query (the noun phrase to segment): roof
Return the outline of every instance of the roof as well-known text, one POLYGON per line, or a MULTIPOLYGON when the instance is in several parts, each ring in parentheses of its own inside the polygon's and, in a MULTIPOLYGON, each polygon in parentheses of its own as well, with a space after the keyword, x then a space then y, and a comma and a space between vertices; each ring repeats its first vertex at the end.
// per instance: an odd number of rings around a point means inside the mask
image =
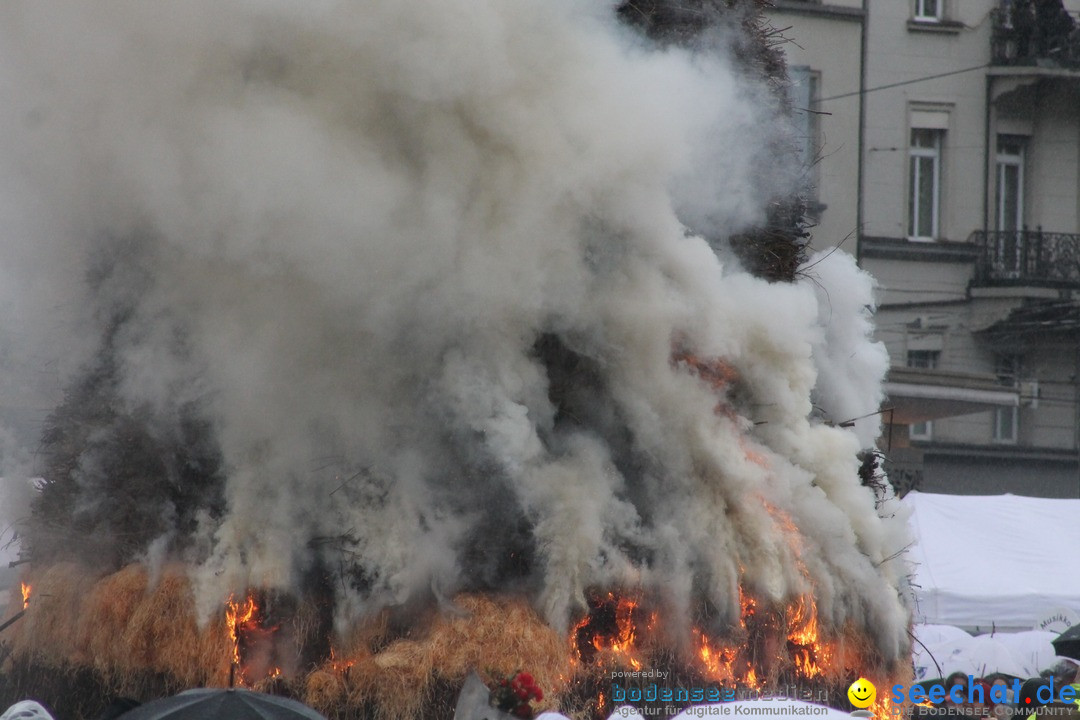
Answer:
POLYGON ((979 331, 989 335, 1017 337, 1043 333, 1075 333, 1080 331, 1080 305, 1070 299, 1046 302, 1035 302, 1023 305, 1014 309, 1004 318, 979 331))

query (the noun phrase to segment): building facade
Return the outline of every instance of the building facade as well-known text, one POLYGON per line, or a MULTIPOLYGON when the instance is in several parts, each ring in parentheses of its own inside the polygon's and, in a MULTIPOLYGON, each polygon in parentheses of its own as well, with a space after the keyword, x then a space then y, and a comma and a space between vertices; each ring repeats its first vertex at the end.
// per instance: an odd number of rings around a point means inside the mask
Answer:
MULTIPOLYGON (((779 2, 771 20, 800 46, 789 51, 789 63, 817 77, 820 91, 813 108, 838 127, 851 110, 851 96, 825 89, 832 71, 860 79, 858 135, 844 140, 858 144, 857 184, 827 188, 836 177, 850 178, 850 168, 834 175, 825 168, 834 161, 827 148, 839 139, 822 131, 815 139, 823 149, 818 190, 824 199, 848 193, 856 198, 857 258, 880 282, 877 332, 891 354, 884 446, 895 483, 928 491, 981 494, 1004 493, 1080 497, 1080 9, 1080 0, 865 0, 858 5, 861 54, 853 58, 833 37, 848 27, 826 3, 779 2)), ((842 233, 847 214, 830 217, 834 207, 826 201, 815 243, 828 244, 842 233)))
POLYGON ((811 190, 810 207, 816 225, 813 230, 816 245, 840 246, 855 255, 858 220, 858 195, 851 189, 858 187, 860 167, 859 136, 861 65, 864 19, 863 0, 838 0, 827 4, 789 0, 774 0, 771 19, 775 27, 792 41, 784 44, 792 83, 791 92, 792 105, 811 190), (813 42, 801 43, 799 37, 813 38, 813 42), (822 98, 831 98, 823 110, 822 98))

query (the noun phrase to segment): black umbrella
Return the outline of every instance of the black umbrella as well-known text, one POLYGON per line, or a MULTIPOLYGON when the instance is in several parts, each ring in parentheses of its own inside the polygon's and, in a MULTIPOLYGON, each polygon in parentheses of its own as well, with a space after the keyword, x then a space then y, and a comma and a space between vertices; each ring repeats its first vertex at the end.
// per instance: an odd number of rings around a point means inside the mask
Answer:
POLYGON ((1059 656, 1080 660, 1080 625, 1075 625, 1067 630, 1052 642, 1056 654, 1059 656))
POLYGON ((183 692, 177 695, 146 703, 120 716, 119 720, 326 720, 326 718, 311 708, 296 701, 263 693, 240 689, 200 688, 183 692))

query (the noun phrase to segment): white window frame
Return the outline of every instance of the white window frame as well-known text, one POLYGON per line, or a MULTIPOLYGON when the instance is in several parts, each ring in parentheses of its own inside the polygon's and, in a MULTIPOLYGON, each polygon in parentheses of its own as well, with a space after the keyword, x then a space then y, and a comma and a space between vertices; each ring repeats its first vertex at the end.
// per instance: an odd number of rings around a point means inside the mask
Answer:
MULTIPOLYGON (((995 408, 993 415, 993 442, 999 444, 1014 444, 1018 443, 1019 417, 1019 408, 1015 406, 995 408)), ((995 356, 995 372, 998 377, 998 381, 1003 387, 1020 388, 1020 377, 1023 361, 1022 355, 1015 353, 1000 353, 995 356)))
POLYGON ((908 176, 908 188, 909 196, 907 225, 909 240, 928 242, 935 241, 940 233, 940 212, 942 165, 942 148, 945 131, 937 128, 912 127, 909 133, 908 176), (917 227, 922 208, 919 190, 922 178, 922 163, 917 161, 924 159, 932 159, 932 183, 929 234, 921 234, 917 231, 926 229, 917 227), (914 141, 915 132, 927 132, 932 134, 933 142, 931 147, 915 146, 914 141))
POLYGON ((928 420, 923 422, 909 425, 909 439, 913 440, 928 441, 933 440, 933 420, 928 420))
MULTIPOLYGON (((940 350, 907 350, 907 367, 929 369, 936 369, 940 358, 940 350)), ((933 439, 933 421, 930 420, 909 425, 908 433, 911 440, 929 441, 933 439)))
POLYGON ((913 20, 921 22, 941 22, 943 18, 943 6, 946 0, 914 0, 914 7, 913 20))
POLYGON ((789 89, 789 98, 791 102, 797 141, 800 146, 800 157, 807 186, 807 190, 813 201, 818 197, 817 176, 818 156, 821 150, 819 121, 816 109, 820 84, 820 73, 809 66, 794 66, 789 68, 789 75, 791 82, 789 89))
POLYGON ((1019 408, 1014 406, 995 408, 994 415, 993 441, 998 444, 1016 444, 1018 438, 1019 408))
POLYGON ((1023 136, 999 134, 997 139, 995 200, 996 204, 996 229, 1004 233, 1018 233, 1012 236, 1003 234, 999 236, 996 261, 998 265, 998 271, 1007 277, 1020 278, 1023 246, 1018 234, 1023 229, 1024 219, 1024 172, 1026 140, 1023 136), (1006 197, 1004 193, 1006 186, 1006 175, 1010 169, 1015 169, 1017 178, 1016 197, 1016 220, 1012 227, 1006 225, 1006 197), (1016 143, 1019 147, 1019 153, 1009 153, 1002 150, 1003 143, 1016 143))
POLYGON ((997 230, 1022 230, 1024 222, 1024 199, 1025 187, 1024 183, 1025 145, 1026 140, 1023 136, 1007 135, 998 135, 998 149, 996 155, 997 179, 997 230), (1015 227, 1005 227, 1005 207, 1003 191, 1005 184, 1005 175, 1009 167, 1017 168, 1017 216, 1015 227), (1001 142, 1008 142, 1007 138, 1012 138, 1012 142, 1019 144, 1019 152, 1015 154, 1001 151, 1001 142))
POLYGON ((936 349, 909 349, 907 352, 907 367, 919 369, 936 369, 940 360, 941 351, 936 349))

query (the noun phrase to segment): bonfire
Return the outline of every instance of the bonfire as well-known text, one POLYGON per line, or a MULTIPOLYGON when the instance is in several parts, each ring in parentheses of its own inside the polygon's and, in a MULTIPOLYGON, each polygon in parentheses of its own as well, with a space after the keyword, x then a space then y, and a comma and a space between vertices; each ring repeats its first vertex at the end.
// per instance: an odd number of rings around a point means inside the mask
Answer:
POLYGON ((585 2, 429 1, 99 3, 8 0, 0 11, 0 104, 21 134, 0 146, 3 232, 0 269, 40 316, 11 328, 58 329, 64 361, 26 360, 25 367, 62 366, 66 393, 43 425, 23 542, 25 592, 12 598, 3 629, 0 699, 41 698, 63 719, 93 718, 117 695, 144 701, 193 687, 246 687, 298 698, 335 720, 449 718, 465 678, 475 671, 491 689, 516 676, 532 708, 595 720, 625 702, 668 712, 704 698, 778 694, 846 706, 844 688, 860 675, 883 687, 906 680, 905 523, 860 479, 858 453, 874 444, 888 354, 869 338, 873 283, 843 252, 808 261, 805 192, 778 34, 763 23, 760 0, 646 0, 609 5, 585 2))
MULTIPOLYGON (((367 717, 447 717, 466 674, 476 670, 490 687, 526 667, 544 693, 537 709, 559 711, 575 718, 607 718, 615 708, 611 688, 642 691, 637 706, 658 706, 641 699, 652 685, 672 689, 672 697, 660 704, 669 715, 691 703, 691 688, 715 688, 724 699, 778 696, 842 705, 852 675, 865 675, 881 687, 908 680, 903 664, 882 664, 870 639, 852 626, 828 635, 817 625, 812 597, 800 598, 785 608, 770 608, 745 594, 740 626, 723 635, 694 626, 681 643, 662 627, 661 616, 639 592, 596 592, 568 637, 547 625, 521 597, 466 594, 454 598, 454 609, 395 631, 386 612, 353 628, 328 649, 322 661, 300 668, 307 647, 324 640, 312 634, 314 607, 300 607, 285 625, 270 621, 257 589, 243 599, 227 598, 217 619, 200 629, 195 621, 192 589, 182 567, 170 566, 152 584, 146 568, 135 565, 97 579, 75 566, 57 566, 32 580, 37 599, 10 632, 7 682, 21 689, 57 692, 49 700, 69 714, 85 713, 114 694, 147 698, 190 687, 244 687, 298 698, 332 718, 367 717)), ((881 699, 875 712, 887 712, 887 700, 881 699)), ((7 614, 22 612, 20 601, 7 614)))

